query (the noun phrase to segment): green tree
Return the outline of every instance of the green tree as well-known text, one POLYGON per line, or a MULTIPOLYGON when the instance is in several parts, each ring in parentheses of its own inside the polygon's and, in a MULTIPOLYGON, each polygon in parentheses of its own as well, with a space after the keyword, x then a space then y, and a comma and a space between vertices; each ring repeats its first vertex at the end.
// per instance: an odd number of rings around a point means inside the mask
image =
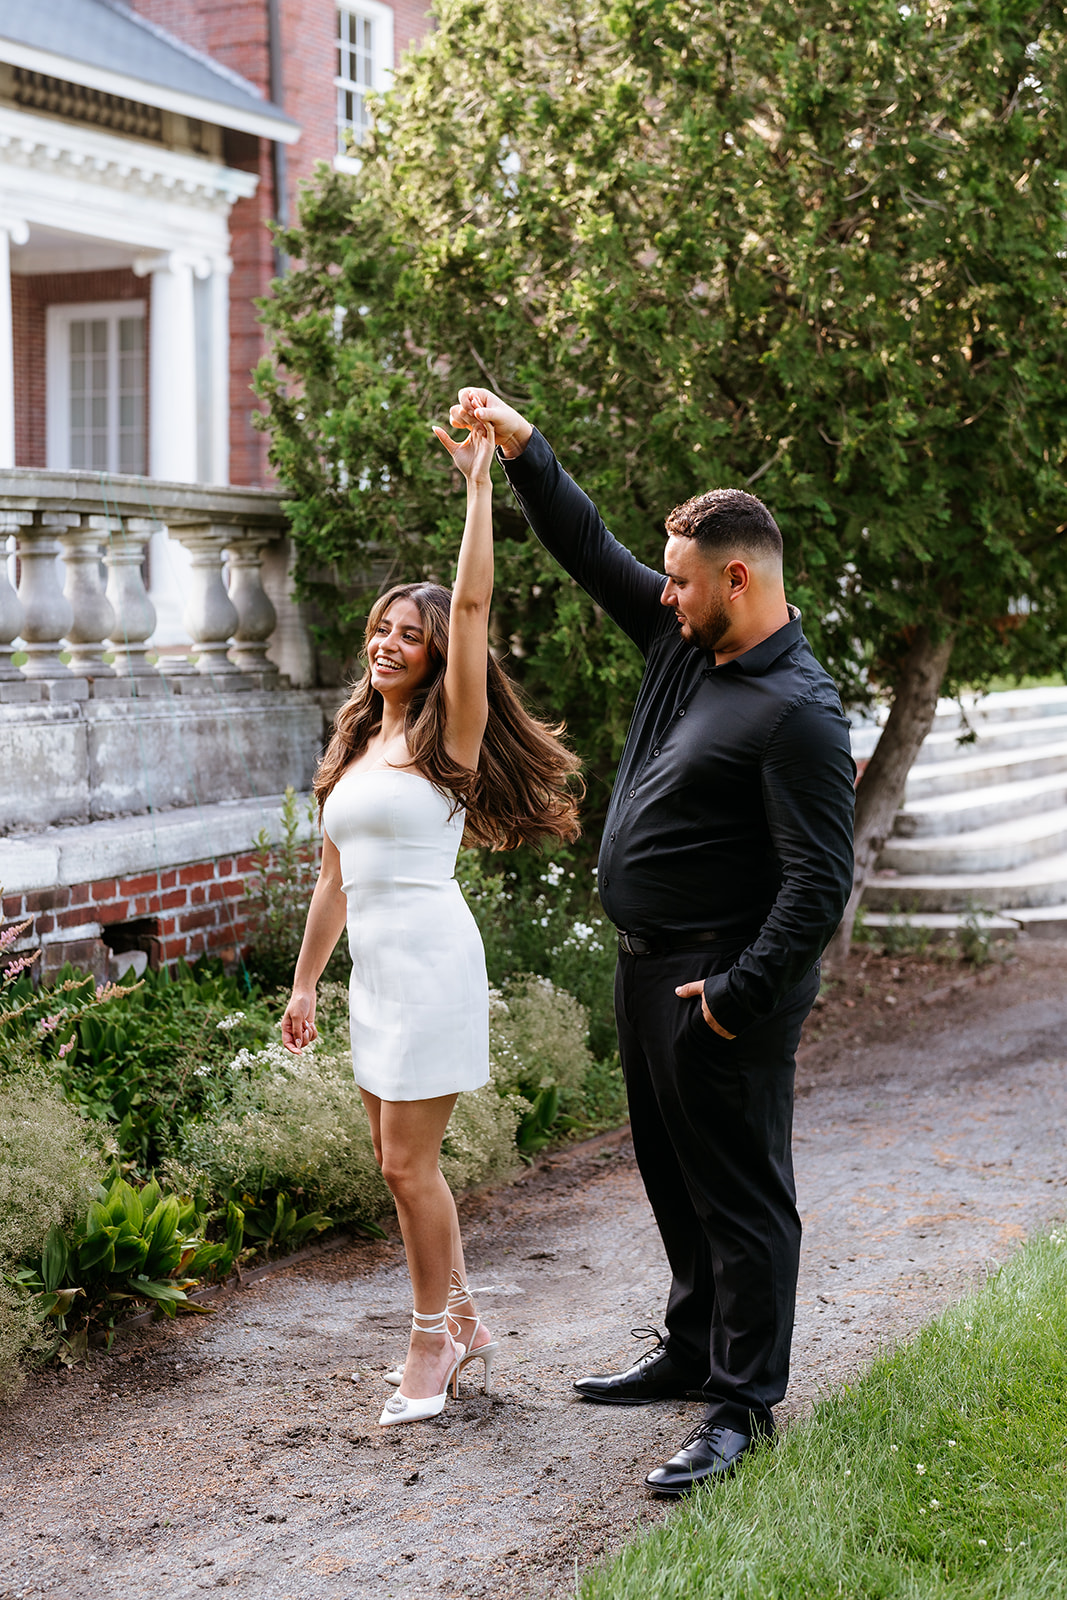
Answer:
MULTIPOLYGON (((786 537, 789 593, 849 703, 885 696, 889 722, 858 790, 858 891, 884 840, 940 692, 1006 672, 1061 667, 1067 588, 1065 297, 1067 129, 1067 18, 1063 6, 1023 0, 782 0, 757 6, 732 0, 544 0, 534 15, 520 0, 438 0, 436 32, 401 66, 355 178, 323 173, 283 247, 301 262, 266 307, 276 358, 259 372, 278 470, 291 487, 302 586, 328 601, 335 629, 348 639, 366 603, 366 582, 396 569, 446 572, 462 522, 456 490, 427 433, 462 381, 483 381, 531 414, 627 545, 658 566, 665 511, 703 487, 748 484, 771 505, 786 537)), ((609 782, 638 668, 632 650, 523 533, 502 494, 497 622, 534 697, 564 713, 597 781, 609 782)))

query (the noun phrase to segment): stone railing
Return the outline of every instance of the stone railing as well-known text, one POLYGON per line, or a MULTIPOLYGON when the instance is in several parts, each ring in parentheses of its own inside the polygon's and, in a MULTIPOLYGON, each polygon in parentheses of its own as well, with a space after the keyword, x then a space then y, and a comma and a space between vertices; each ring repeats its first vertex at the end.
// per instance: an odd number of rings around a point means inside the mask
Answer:
POLYGON ((262 582, 263 555, 285 537, 280 493, 255 489, 191 485, 94 474, 17 468, 0 470, 0 646, 0 704, 150 696, 162 693, 276 688, 284 681, 267 652, 278 618, 262 582), (141 575, 151 534, 164 528, 190 555, 183 621, 192 643, 188 655, 165 654, 150 662, 148 647, 157 619, 141 575), (11 553, 17 555, 17 591, 8 576, 11 553))

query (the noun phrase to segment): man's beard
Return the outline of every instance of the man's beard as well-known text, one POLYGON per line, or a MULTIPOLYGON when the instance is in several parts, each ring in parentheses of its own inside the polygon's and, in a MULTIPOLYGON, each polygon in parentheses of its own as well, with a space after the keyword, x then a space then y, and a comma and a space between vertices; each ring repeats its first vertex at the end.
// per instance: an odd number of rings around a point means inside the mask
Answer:
POLYGON ((687 620, 684 626, 687 630, 687 637, 700 648, 707 652, 713 651, 729 630, 732 620, 725 602, 717 592, 711 600, 703 614, 697 620, 687 620))

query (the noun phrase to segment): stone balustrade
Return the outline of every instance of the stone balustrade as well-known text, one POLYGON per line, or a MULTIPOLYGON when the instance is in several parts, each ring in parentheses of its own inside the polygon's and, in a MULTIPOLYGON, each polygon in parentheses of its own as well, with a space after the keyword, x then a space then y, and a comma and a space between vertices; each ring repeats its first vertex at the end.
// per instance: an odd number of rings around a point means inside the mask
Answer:
POLYGON ((287 681, 268 653, 278 617, 261 581, 265 556, 286 536, 280 494, 265 490, 170 483, 88 473, 15 468, 0 472, 0 703, 56 702, 277 688, 287 681), (191 563, 182 620, 192 642, 188 655, 154 655, 150 646, 157 619, 142 576, 150 535, 162 528, 189 552, 191 563))

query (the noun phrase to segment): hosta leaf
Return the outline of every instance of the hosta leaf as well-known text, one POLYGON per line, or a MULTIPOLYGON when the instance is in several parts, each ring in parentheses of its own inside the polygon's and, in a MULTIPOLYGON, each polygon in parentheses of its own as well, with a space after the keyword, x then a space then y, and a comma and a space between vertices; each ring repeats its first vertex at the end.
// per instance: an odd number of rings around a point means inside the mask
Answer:
POLYGON ((41 1261, 41 1276, 47 1290, 52 1291, 58 1289, 62 1283, 67 1270, 69 1258, 69 1249, 64 1235, 57 1225, 53 1223, 45 1239, 41 1261))

